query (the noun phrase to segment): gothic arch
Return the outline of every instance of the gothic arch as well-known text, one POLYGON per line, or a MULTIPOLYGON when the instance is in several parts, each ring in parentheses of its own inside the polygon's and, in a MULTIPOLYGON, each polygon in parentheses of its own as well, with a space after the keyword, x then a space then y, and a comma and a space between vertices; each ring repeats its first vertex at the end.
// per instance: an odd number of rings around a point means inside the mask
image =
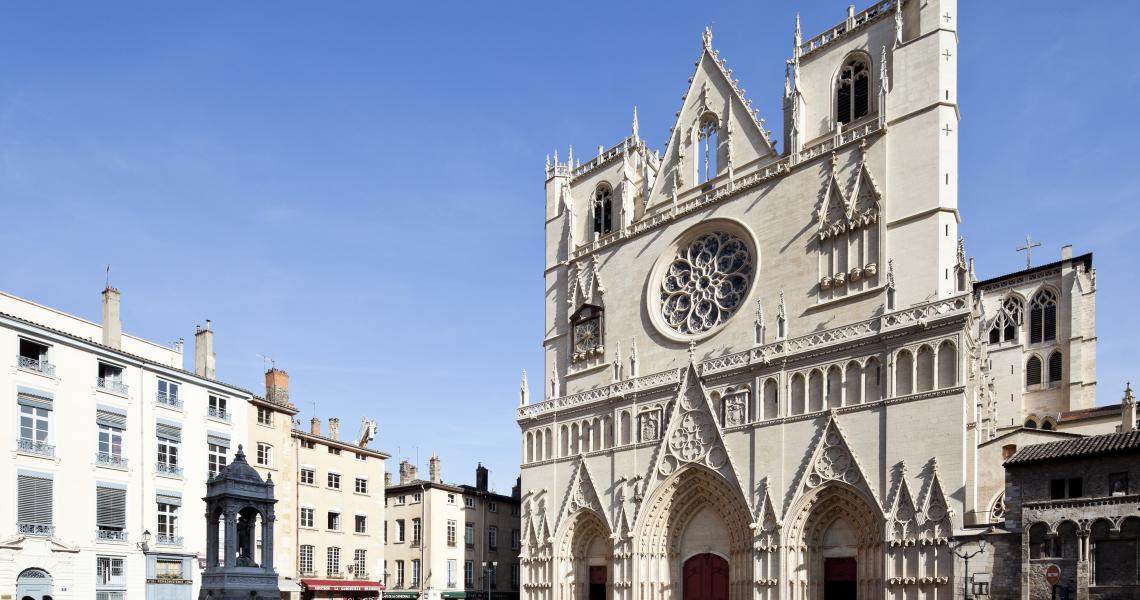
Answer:
POLYGON ((790 600, 823 600, 824 565, 825 557, 854 557, 857 565, 858 598, 872 598, 881 593, 883 582, 883 544, 885 525, 882 510, 874 499, 858 487, 838 481, 829 481, 802 496, 789 510, 784 543, 787 548, 786 597, 790 600), (842 531, 843 535, 835 536, 835 531, 842 531))
POLYGON ((640 570, 649 587, 644 590, 648 597, 660 597, 669 590, 680 590, 682 582, 682 550, 688 537, 695 534, 686 528, 697 516, 712 517, 721 525, 726 536, 721 542, 721 547, 711 549, 716 553, 725 555, 729 564, 729 599, 744 600, 752 596, 752 519, 748 504, 740 489, 719 474, 704 466, 689 464, 676 471, 657 488, 646 501, 637 519, 634 535, 640 570))
POLYGON ((874 63, 871 57, 866 51, 856 50, 846 54, 833 72, 832 83, 831 122, 834 124, 854 122, 876 111, 875 100, 872 90, 871 79, 874 72, 874 63), (845 115, 840 108, 840 103, 843 97, 842 90, 847 70, 855 63, 862 63, 862 69, 858 73, 852 72, 847 96, 848 110, 845 115), (856 93, 856 78, 861 74, 864 87, 860 90, 864 96, 861 113, 855 109, 854 96, 860 95, 856 93))
POLYGON ((613 576, 613 545, 610 532, 603 517, 594 510, 586 508, 580 508, 568 518, 557 537, 558 558, 559 566, 556 572, 560 579, 557 583, 562 593, 558 596, 564 600, 586 600, 589 592, 589 571, 591 566, 605 566, 607 570, 607 590, 612 590, 613 576))

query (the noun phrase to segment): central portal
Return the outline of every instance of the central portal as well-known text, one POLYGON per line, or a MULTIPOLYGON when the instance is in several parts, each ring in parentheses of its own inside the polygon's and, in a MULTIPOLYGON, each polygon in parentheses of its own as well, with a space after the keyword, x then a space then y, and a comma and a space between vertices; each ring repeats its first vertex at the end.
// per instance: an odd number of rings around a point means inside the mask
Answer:
POLYGON ((824 600, 856 600, 857 594, 857 562, 855 557, 831 557, 825 559, 824 568, 824 600))
POLYGON ((709 553, 695 555, 686 560, 683 566, 683 600, 728 600, 729 594, 729 571, 728 562, 721 556, 709 553))

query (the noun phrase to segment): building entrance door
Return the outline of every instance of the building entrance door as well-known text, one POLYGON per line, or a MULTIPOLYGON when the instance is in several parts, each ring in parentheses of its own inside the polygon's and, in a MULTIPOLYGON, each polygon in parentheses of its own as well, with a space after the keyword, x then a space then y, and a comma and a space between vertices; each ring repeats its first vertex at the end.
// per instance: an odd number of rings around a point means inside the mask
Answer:
POLYGON ((824 559, 824 600, 856 600, 857 594, 857 563, 855 557, 833 557, 824 559))
POLYGON ((16 592, 16 596, 17 600, 52 600, 52 578, 45 570, 32 568, 21 572, 17 579, 16 592))
POLYGON ((606 600, 607 566, 589 566, 589 573, 588 600, 606 600))
POLYGON ((696 555, 686 560, 683 566, 683 600, 728 600, 729 578, 729 570, 727 560, 715 554, 706 553, 696 555))

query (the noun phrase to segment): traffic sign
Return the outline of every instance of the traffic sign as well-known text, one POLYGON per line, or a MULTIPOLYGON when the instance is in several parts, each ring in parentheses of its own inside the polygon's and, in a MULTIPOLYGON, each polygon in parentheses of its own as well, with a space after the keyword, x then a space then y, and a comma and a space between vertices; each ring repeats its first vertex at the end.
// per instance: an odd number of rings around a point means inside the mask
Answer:
POLYGON ((1061 574, 1059 566, 1055 564, 1051 564, 1046 568, 1045 575, 1045 579, 1050 586, 1055 586, 1059 582, 1061 574))

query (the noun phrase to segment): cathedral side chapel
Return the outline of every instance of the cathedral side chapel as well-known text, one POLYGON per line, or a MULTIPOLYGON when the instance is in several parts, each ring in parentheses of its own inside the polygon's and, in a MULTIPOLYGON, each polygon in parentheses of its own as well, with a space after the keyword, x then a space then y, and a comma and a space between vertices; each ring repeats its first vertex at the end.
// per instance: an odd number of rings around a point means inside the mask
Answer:
POLYGON ((663 151, 651 149, 634 117, 630 136, 585 161, 556 155, 546 163, 545 364, 540 398, 532 402, 526 375, 520 387, 523 510, 522 587, 526 600, 742 599, 829 600, 848 598, 943 599, 961 595, 961 573, 951 541, 1003 521, 1002 453, 1028 435, 1034 441, 1104 427, 1095 417, 1095 277, 1091 255, 1074 256, 1067 246, 1058 261, 979 281, 957 230, 957 6, 955 0, 885 0, 859 12, 852 8, 818 36, 804 39, 797 20, 791 57, 786 61, 781 149, 705 30, 699 42, 697 62, 663 151))

